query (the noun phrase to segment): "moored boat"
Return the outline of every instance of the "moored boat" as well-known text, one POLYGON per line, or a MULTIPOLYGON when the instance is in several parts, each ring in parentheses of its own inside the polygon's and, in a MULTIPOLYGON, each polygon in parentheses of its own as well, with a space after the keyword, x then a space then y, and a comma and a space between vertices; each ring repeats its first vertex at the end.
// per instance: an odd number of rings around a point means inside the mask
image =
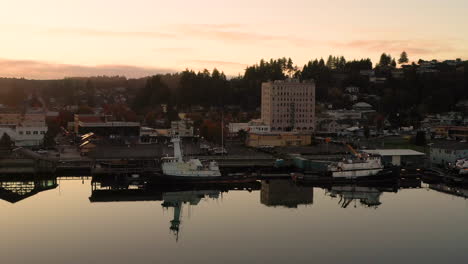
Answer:
POLYGON ((198 159, 190 159, 185 162, 180 145, 180 138, 175 137, 170 141, 173 143, 174 151, 174 157, 165 157, 161 159, 162 165, 162 174, 158 175, 157 180, 168 182, 201 183, 199 182, 208 183, 222 183, 235 182, 239 183, 244 182, 251 182, 256 180, 255 176, 250 174, 234 175, 224 175, 222 174, 218 165, 215 161, 203 162, 198 159))

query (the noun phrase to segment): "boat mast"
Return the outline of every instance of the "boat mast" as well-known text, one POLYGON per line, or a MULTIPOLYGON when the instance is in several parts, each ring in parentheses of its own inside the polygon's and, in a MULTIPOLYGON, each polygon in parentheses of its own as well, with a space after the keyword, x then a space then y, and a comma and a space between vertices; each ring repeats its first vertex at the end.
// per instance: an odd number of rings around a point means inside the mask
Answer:
POLYGON ((174 156, 177 160, 179 162, 183 162, 182 150, 181 149, 180 143, 180 139, 179 137, 175 137, 170 141, 173 143, 174 151, 174 156))

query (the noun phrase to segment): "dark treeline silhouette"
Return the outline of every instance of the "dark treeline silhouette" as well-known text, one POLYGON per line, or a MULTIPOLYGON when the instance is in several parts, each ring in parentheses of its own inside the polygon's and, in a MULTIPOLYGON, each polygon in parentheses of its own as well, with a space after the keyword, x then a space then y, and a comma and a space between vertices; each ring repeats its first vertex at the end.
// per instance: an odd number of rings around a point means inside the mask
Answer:
MULTIPOLYGON (((416 119, 427 113, 434 113, 453 110, 456 102, 468 98, 468 63, 459 61, 454 65, 436 62, 432 63, 433 73, 419 72, 425 62, 421 60, 416 64, 408 64, 408 54, 403 51, 398 60, 398 64, 405 64, 403 68, 396 68, 396 61, 391 55, 383 53, 374 68, 371 59, 352 60, 348 61, 342 56, 329 56, 327 60, 321 59, 310 60, 301 68, 297 67, 290 58, 263 60, 245 69, 244 75, 228 79, 224 73, 216 69, 197 72, 188 70, 172 74, 160 74, 145 78, 129 79, 119 76, 108 77, 104 76, 84 78, 67 78, 60 80, 35 80, 0 78, 0 103, 17 107, 33 91, 41 94, 43 98, 55 98, 63 105, 77 105, 85 103, 89 106, 103 106, 97 94, 107 94, 119 87, 125 88, 125 93, 128 97, 127 104, 138 114, 146 114, 151 111, 159 112, 162 104, 168 105, 170 109, 186 110, 193 106, 214 107, 234 105, 248 111, 256 109, 261 103, 261 83, 270 80, 282 80, 289 77, 315 80, 317 101, 328 102, 337 107, 350 107, 351 103, 342 95, 346 86, 359 86, 361 94, 370 94, 378 96, 380 100, 369 101, 377 111, 389 117, 397 114, 400 118, 406 116, 416 119), (362 72, 373 70, 374 77, 385 78, 384 82, 371 82, 369 76, 362 72), (395 71, 399 71, 399 77, 394 76, 395 71)), ((108 104, 114 103, 112 98, 108 98, 104 101, 108 104)))

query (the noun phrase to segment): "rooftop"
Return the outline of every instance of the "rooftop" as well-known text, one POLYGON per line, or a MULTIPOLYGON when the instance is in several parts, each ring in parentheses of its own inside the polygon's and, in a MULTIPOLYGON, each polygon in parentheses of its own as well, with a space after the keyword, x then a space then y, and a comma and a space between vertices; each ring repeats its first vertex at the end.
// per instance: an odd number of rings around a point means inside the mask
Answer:
POLYGON ((371 154, 376 154, 382 156, 418 156, 425 155, 424 153, 416 151, 409 149, 376 149, 374 150, 363 150, 363 152, 371 154))
POLYGON ((464 150, 468 149, 468 142, 463 142, 452 140, 454 141, 448 140, 444 140, 442 141, 437 141, 433 143, 432 148, 448 149, 453 150, 464 150))

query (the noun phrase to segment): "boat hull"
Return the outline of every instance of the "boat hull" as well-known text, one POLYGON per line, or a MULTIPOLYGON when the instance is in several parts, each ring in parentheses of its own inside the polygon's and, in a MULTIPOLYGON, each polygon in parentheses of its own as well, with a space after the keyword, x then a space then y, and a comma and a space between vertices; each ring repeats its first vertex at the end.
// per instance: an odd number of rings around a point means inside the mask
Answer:
POLYGON ((304 183, 319 184, 338 184, 361 183, 365 183, 370 184, 377 183, 375 184, 386 183, 392 183, 397 181, 398 177, 398 171, 393 169, 384 169, 373 175, 353 177, 348 175, 349 176, 339 177, 333 176, 329 174, 328 175, 320 174, 307 174, 295 173, 291 174, 292 179, 297 182, 304 183))

